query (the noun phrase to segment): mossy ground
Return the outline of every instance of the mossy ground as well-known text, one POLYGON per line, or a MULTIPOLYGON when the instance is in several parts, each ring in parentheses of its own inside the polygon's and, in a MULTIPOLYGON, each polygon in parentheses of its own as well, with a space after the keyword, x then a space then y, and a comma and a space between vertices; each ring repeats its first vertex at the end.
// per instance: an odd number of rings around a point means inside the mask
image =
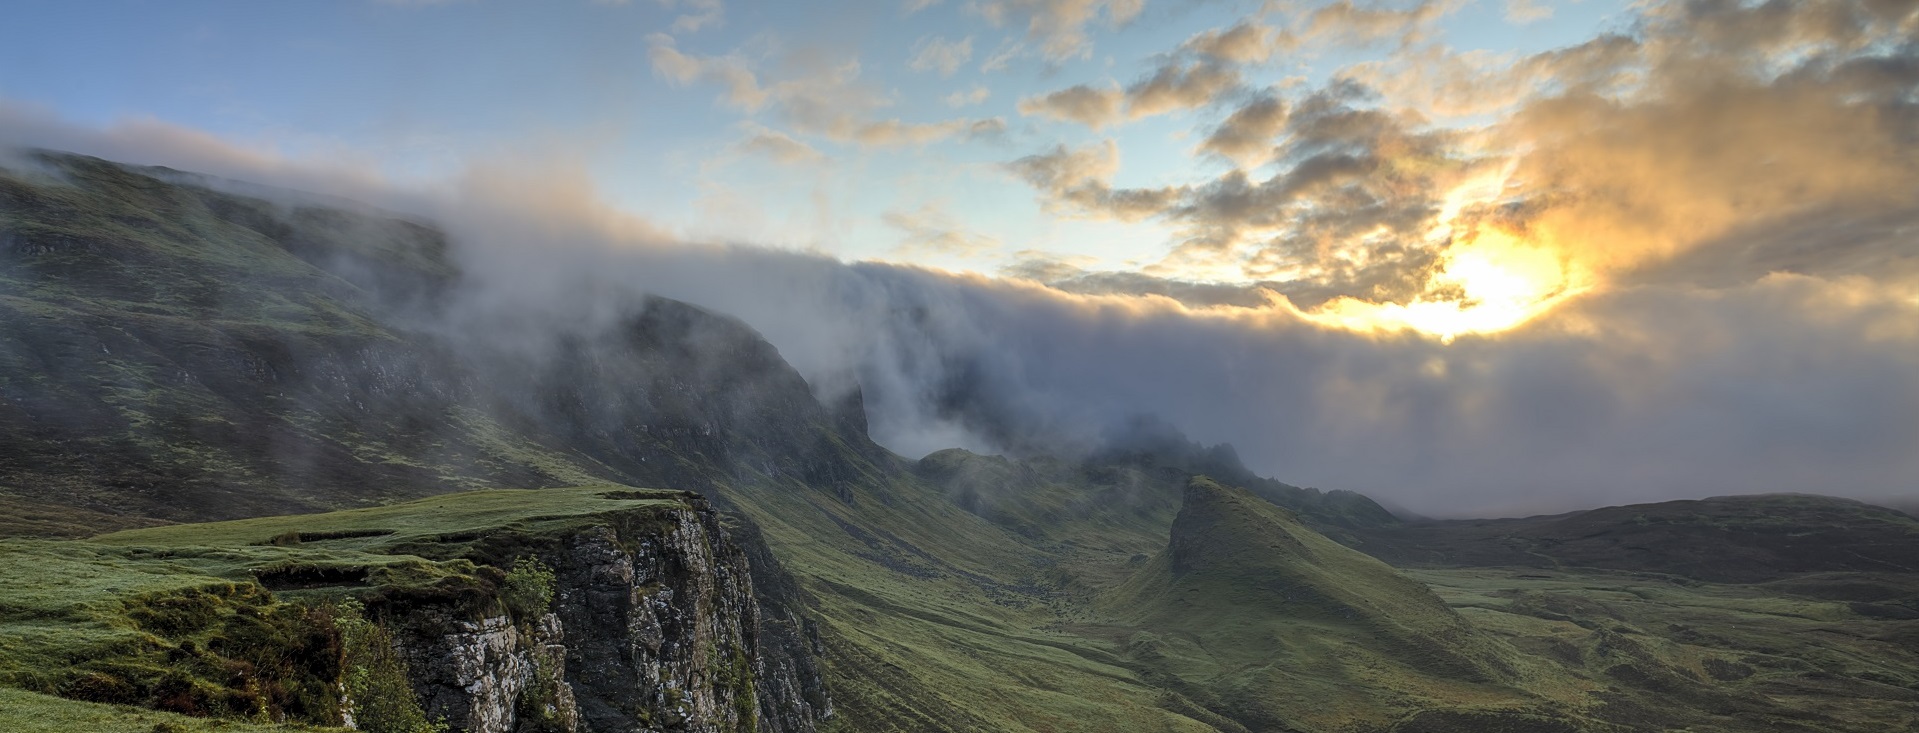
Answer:
POLYGON ((0 684, 83 700, 140 705, 194 715, 248 719, 338 721, 331 685, 338 675, 337 641, 325 620, 306 607, 280 602, 257 584, 216 577, 191 564, 77 542, 0 541, 0 586, 9 590, 0 603, 0 684))

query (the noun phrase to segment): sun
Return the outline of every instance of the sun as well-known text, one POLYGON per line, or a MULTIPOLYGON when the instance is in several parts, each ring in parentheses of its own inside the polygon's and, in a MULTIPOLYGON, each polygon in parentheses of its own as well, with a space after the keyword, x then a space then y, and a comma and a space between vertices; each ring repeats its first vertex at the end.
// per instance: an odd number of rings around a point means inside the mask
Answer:
POLYGON ((1429 285, 1427 294, 1406 303, 1380 303, 1350 298, 1339 298, 1306 315, 1314 320, 1356 331, 1378 332, 1410 329, 1449 341, 1463 334, 1501 332, 1521 325, 1585 289, 1580 278, 1551 249, 1526 242, 1504 232, 1489 229, 1478 233, 1471 242, 1453 247, 1442 258, 1441 269, 1429 285))
POLYGON ((1514 170, 1510 164, 1464 181, 1443 197, 1428 239, 1445 247, 1437 269, 1422 295, 1404 303, 1383 303, 1341 297, 1305 314, 1321 323, 1364 332, 1415 331, 1450 341, 1463 334, 1499 332, 1515 328, 1589 288, 1591 277, 1560 254, 1561 250, 1550 242, 1461 214, 1481 205, 1498 203, 1514 170))

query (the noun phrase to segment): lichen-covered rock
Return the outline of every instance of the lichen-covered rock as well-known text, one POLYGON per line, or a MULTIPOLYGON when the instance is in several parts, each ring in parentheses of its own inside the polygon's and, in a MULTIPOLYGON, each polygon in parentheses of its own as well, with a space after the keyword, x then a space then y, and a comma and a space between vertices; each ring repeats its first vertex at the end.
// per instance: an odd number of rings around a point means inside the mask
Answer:
POLYGON ((562 625, 556 615, 548 614, 532 623, 515 624, 507 615, 497 615, 474 620, 457 620, 445 608, 427 608, 407 616, 398 641, 428 717, 469 733, 523 733, 578 730, 578 714, 570 687, 565 682, 565 650, 562 625))
POLYGON ((550 613, 536 620, 517 620, 486 604, 392 602, 386 609, 427 715, 463 733, 666 733, 809 733, 833 711, 815 658, 817 637, 799 610, 803 600, 753 531, 736 523, 732 530, 704 500, 689 494, 684 505, 612 515, 561 532, 530 536, 505 530, 474 545, 476 559, 496 561, 532 554, 554 570, 555 594, 550 613), (755 580, 764 577, 766 589, 756 593, 755 580))

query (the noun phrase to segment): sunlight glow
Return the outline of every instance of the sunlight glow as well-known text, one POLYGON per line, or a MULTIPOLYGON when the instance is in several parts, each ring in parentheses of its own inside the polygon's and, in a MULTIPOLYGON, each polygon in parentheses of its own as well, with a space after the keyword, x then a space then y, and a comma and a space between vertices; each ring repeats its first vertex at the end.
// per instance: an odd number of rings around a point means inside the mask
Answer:
POLYGON ((1312 321, 1368 333, 1412 329, 1450 341, 1461 334, 1498 332, 1520 326, 1560 302, 1592 287, 1590 276, 1562 259, 1550 243, 1530 241, 1495 225, 1461 220, 1461 214, 1476 205, 1497 202, 1511 173, 1511 167, 1471 180, 1454 189, 1446 198, 1431 236, 1438 241, 1451 241, 1442 257, 1441 270, 1429 283, 1425 294, 1406 303, 1380 303, 1351 298, 1338 298, 1306 314, 1312 321))

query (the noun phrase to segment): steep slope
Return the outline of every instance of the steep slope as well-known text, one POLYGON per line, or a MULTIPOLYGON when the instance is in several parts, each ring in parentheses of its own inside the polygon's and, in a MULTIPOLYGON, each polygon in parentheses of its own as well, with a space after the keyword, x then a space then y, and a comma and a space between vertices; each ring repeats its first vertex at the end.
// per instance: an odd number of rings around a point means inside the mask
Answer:
POLYGON ((79 156, 41 154, 38 169, 0 173, 0 498, 81 509, 98 514, 195 520, 334 508, 458 490, 547 486, 603 481, 709 490, 719 478, 786 480, 835 491, 892 458, 865 438, 862 423, 825 408, 771 346, 739 322, 672 301, 639 298, 601 328, 562 323, 467 323, 469 291, 441 233, 387 214, 268 200, 227 192, 175 171, 131 168, 79 156))
POLYGON ((1086 460, 1092 465, 1127 466, 1182 483, 1194 475, 1207 475, 1223 483, 1243 489, 1267 501, 1289 509, 1309 527, 1347 544, 1354 530, 1397 526, 1399 519, 1369 497, 1351 491, 1339 490, 1324 491, 1294 486, 1256 474, 1246 467, 1231 444, 1205 446, 1191 441, 1176 428, 1157 419, 1141 417, 1109 435, 1105 443, 1086 460))
POLYGON ((1342 546, 1302 525, 1293 513, 1249 493, 1200 476, 1189 482, 1167 546, 1101 604, 1111 622, 1137 631, 1126 640, 1128 654, 1142 666, 1163 671, 1194 701, 1253 730, 1328 730, 1366 720, 1389 721, 1408 710, 1446 700, 1501 697, 1498 685, 1516 673, 1500 651, 1423 586, 1383 563, 1342 546))

